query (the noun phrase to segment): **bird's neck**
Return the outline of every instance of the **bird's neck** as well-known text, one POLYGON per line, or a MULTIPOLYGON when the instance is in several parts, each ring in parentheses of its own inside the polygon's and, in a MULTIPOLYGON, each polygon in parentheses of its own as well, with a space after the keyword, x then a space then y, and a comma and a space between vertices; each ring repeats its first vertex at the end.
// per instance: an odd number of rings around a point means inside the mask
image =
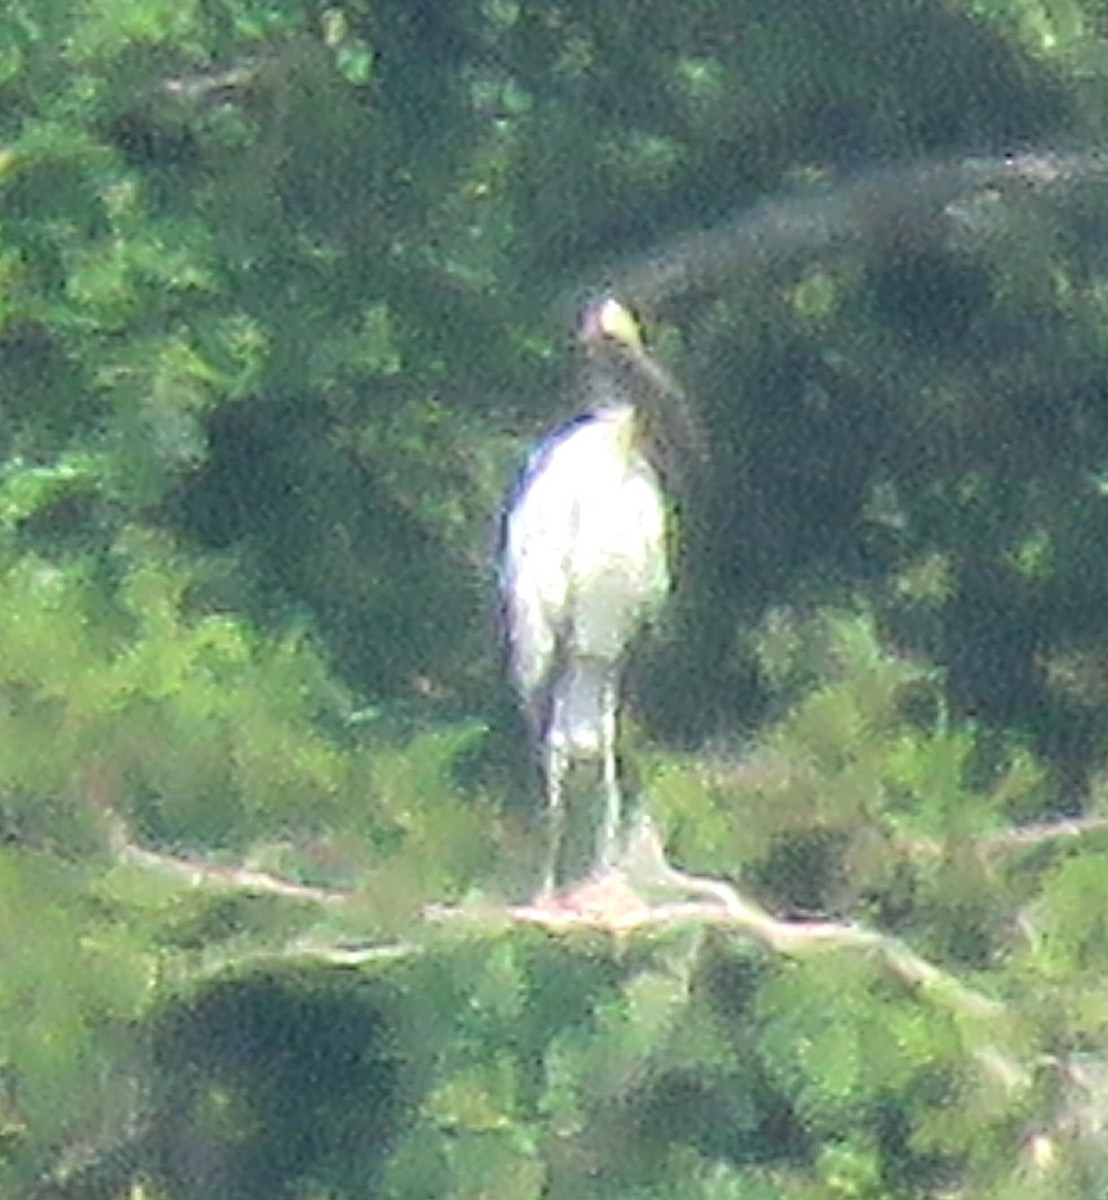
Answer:
POLYGON ((582 405, 585 409, 596 410, 618 407, 622 405, 637 407, 650 401, 649 392, 641 378, 628 365, 616 363, 596 364, 591 362, 583 373, 581 383, 582 405))

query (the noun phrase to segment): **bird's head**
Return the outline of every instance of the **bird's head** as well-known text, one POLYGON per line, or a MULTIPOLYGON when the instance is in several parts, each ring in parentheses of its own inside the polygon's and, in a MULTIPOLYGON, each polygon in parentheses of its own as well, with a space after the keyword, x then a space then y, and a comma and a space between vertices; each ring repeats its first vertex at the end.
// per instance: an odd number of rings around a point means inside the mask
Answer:
POLYGON ((615 298, 609 296, 590 304, 583 312, 579 328, 579 340, 586 350, 600 350, 616 348, 631 352, 635 356, 645 353, 641 327, 635 315, 615 298))
MULTIPOLYGON (((578 327, 578 340, 586 359, 585 381, 587 406, 602 407, 617 402, 631 403, 637 410, 639 431, 670 457, 690 462, 706 460, 705 441, 697 419, 682 389, 647 347, 639 320, 630 309, 614 297, 606 296, 591 303, 583 310, 578 327)), ((676 475, 676 467, 668 473, 676 475)))

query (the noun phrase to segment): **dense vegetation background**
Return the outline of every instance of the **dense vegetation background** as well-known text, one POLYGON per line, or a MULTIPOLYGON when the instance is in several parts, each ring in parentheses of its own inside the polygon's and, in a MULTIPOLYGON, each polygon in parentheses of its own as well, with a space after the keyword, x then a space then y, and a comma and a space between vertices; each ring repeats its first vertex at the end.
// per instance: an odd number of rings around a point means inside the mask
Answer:
POLYGON ((1108 10, 1100 0, 562 0, 530 5, 509 0, 8 0, 0 14, 0 1189, 6 1195, 178 1198, 881 1200, 890 1197, 1098 1197, 1108 1188, 1108 820, 1108 210, 1098 148, 1108 116, 1108 10), (625 933, 521 926, 495 900, 526 895, 537 827, 521 732, 497 672, 490 551, 500 497, 527 445, 566 411, 570 314, 585 291, 625 283, 642 303, 664 356, 695 398, 711 458, 682 493, 681 588, 633 670, 632 772, 676 863, 735 883, 777 915, 829 917, 827 928, 669 920, 625 933), (929 214, 916 203, 932 164, 1031 150, 1073 152, 1053 187, 997 188, 974 183, 929 214), (487 897, 463 922, 428 907, 487 897), (707 258, 686 235, 717 229, 707 258), (841 191, 881 167, 880 188, 841 191))

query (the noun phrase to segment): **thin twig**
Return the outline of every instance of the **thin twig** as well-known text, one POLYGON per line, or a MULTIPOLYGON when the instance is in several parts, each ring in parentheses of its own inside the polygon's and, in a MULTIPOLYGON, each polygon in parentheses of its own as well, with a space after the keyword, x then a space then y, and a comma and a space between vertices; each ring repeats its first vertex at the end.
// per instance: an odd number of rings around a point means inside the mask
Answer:
MULTIPOLYGON (((955 843, 959 851, 992 861, 1055 842, 1072 841, 1099 833, 1108 832, 1108 815, 1094 814, 1086 816, 1034 823, 967 839, 960 839, 955 843)), ((892 835, 892 843, 896 849, 910 856, 931 859, 941 859, 949 853, 952 844, 941 839, 922 835, 892 835)))
POLYGON ((249 867, 214 863, 200 858, 167 854, 142 847, 130 840, 121 822, 113 822, 111 845, 120 862, 181 879, 196 888, 207 886, 224 890, 235 890, 253 894, 272 895, 324 905, 346 905, 358 894, 351 889, 329 888, 304 884, 249 867))
POLYGON ((1095 833, 1108 831, 1108 815, 1095 814, 1087 816, 1026 825, 978 839, 976 845, 981 853, 989 857, 1034 847, 1052 841, 1080 838, 1095 833))

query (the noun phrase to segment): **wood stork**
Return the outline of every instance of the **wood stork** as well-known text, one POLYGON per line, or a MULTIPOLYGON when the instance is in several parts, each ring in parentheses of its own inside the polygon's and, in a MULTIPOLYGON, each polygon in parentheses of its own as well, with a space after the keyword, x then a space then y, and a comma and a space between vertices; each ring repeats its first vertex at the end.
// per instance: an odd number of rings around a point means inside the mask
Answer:
POLYGON ((614 867, 623 812, 616 756, 617 721, 621 670, 629 645, 641 626, 662 606, 671 585, 667 551, 669 505, 650 452, 652 426, 664 404, 683 400, 675 384, 645 349, 635 317, 614 298, 606 298, 586 308, 579 327, 583 412, 553 432, 532 454, 505 506, 500 569, 500 586, 510 668, 540 756, 545 782, 549 826, 544 895, 555 891, 565 835, 565 788, 569 767, 590 763, 604 800, 597 828, 592 870, 614 867))

